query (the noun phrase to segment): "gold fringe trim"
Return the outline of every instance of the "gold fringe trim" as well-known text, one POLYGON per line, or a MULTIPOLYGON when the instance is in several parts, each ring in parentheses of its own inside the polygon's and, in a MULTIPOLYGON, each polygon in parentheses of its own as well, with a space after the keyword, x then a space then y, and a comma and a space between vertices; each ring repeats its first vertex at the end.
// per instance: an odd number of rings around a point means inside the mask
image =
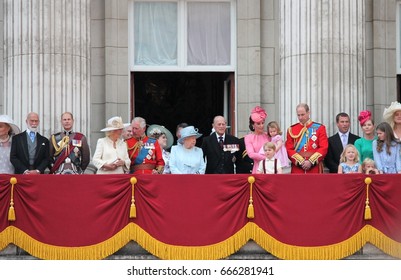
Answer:
POLYGON ((13 243, 37 258, 56 260, 79 260, 102 259, 116 252, 130 241, 134 240, 141 246, 155 256, 162 259, 177 260, 208 260, 225 258, 236 252, 251 239, 267 251, 281 259, 296 260, 325 260, 342 259, 358 251, 368 242, 380 249, 385 253, 396 258, 401 258, 401 244, 387 237, 381 232, 368 224, 352 237, 339 243, 325 246, 305 247, 288 245, 277 240, 264 231, 254 223, 250 222, 232 236, 221 242, 205 246, 181 246, 171 245, 158 241, 136 224, 130 223, 114 236, 100 243, 94 245, 78 247, 64 247, 45 244, 34 239, 16 227, 10 226, 0 233, 0 250, 4 249, 8 244, 13 243))
POLYGON ((353 254, 362 248, 367 242, 371 243, 389 255, 397 258, 401 258, 400 247, 401 249, 401 244, 387 237, 381 232, 369 225, 364 226, 358 233, 344 241, 334 244, 324 246, 308 247, 294 246, 283 243, 275 239, 260 228, 255 224, 253 224, 254 230, 253 229, 254 235, 252 239, 267 251, 281 259, 294 260, 329 260, 342 259, 353 254))

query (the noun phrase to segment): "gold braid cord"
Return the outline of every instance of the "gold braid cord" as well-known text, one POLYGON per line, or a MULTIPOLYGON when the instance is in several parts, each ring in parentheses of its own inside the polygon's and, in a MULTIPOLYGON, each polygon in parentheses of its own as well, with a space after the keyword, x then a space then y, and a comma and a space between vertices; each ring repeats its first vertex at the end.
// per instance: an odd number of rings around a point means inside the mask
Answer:
POLYGON ((130 180, 130 182, 132 186, 132 195, 131 200, 130 213, 129 217, 132 218, 136 218, 137 212, 136 214, 135 197, 135 185, 137 182, 137 181, 136 177, 131 177, 130 180))
POLYGON ((364 219, 366 220, 370 220, 372 219, 371 210, 369 204, 369 185, 371 184, 372 180, 370 177, 366 177, 364 183, 365 181, 366 187, 366 197, 365 206, 364 219))
POLYGON ((253 183, 255 182, 255 178, 253 176, 249 176, 248 179, 249 184, 250 182, 250 195, 248 208, 247 213, 247 218, 252 219, 254 218, 254 212, 253 199, 252 195, 253 189, 253 183))
POLYGON ((312 164, 316 164, 317 163, 319 158, 322 156, 320 153, 316 152, 311 156, 310 156, 309 160, 312 164))
POLYGON ((296 153, 291 157, 299 164, 302 164, 305 160, 300 154, 296 153))
POLYGON ((58 156, 62 151, 65 147, 67 149, 66 151, 68 155, 69 153, 69 136, 64 136, 60 142, 60 145, 57 144, 55 137, 55 135, 52 135, 52 143, 55 150, 55 152, 54 156, 58 156))
POLYGON ((139 141, 139 139, 132 147, 128 147, 129 152, 130 151, 133 150, 130 156, 130 159, 132 159, 132 158, 136 152, 137 150, 141 148, 143 143, 142 144, 142 140, 139 141))
POLYGON ((11 192, 10 205, 8 215, 8 221, 14 221, 16 220, 16 216, 15 213, 13 197, 14 193, 14 186, 17 182, 17 179, 15 177, 11 177, 10 180, 11 185, 12 183, 11 192))

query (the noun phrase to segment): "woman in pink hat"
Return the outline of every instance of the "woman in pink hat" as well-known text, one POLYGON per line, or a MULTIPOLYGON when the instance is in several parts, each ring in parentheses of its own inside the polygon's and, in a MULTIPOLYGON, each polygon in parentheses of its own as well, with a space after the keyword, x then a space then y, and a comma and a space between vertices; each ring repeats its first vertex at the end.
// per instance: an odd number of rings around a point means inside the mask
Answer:
POLYGON ((367 158, 373 159, 373 155, 372 144, 375 139, 376 139, 375 128, 374 122, 371 115, 371 112, 367 110, 363 110, 365 111, 361 111, 358 117, 359 122, 364 134, 362 138, 357 139, 354 144, 358 151, 360 155, 360 163, 361 163, 367 158))
POLYGON ((245 144, 247 153, 250 158, 254 161, 253 167, 252 174, 256 174, 259 164, 261 160, 265 159, 265 155, 258 153, 262 147, 266 142, 272 141, 265 130, 265 121, 267 114, 265 110, 259 106, 257 106, 251 110, 251 114, 249 120, 249 127, 252 132, 244 137, 245 144))

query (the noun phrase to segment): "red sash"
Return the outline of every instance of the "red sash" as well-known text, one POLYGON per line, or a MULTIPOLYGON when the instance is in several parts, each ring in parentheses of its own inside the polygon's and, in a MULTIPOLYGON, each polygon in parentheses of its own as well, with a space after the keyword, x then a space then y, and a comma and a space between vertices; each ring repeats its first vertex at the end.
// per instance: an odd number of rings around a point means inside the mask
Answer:
MULTIPOLYGON (((60 153, 60 154, 50 171, 50 174, 52 174, 56 171, 69 155, 64 151, 60 153)), ((72 139, 70 139, 69 146, 69 150, 72 151, 73 147, 74 147, 72 143, 73 141, 71 140, 80 140, 83 138, 83 134, 79 133, 75 133, 74 138, 72 139)))

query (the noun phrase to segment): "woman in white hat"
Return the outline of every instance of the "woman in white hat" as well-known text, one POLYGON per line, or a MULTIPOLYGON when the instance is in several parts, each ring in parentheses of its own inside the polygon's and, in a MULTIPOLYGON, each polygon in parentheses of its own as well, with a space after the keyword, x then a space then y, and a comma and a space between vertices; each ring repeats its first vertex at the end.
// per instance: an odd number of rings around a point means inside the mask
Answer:
POLYGON ((388 123, 389 123, 393 130, 395 138, 399 140, 401 139, 401 105, 399 102, 395 101, 396 102, 392 102, 390 106, 384 109, 383 116, 383 120, 388 123))
POLYGON ((166 151, 172 146, 174 139, 174 138, 171 132, 163 126, 162 126, 154 124, 147 129, 147 135, 152 138, 157 139, 157 140, 159 144, 162 149, 162 156, 165 163, 164 169, 163 170, 163 174, 169 174, 171 173, 169 165, 170 156, 170 152, 166 151))
POLYGON ((177 141, 182 145, 176 145, 172 147, 170 159, 170 169, 172 174, 205 174, 206 164, 204 160, 203 153, 201 148, 195 146, 197 137, 198 138, 203 135, 198 133, 198 129, 195 129, 194 126, 189 126, 181 129, 181 136, 177 141))
POLYGON ((13 135, 20 133, 20 129, 15 125, 13 121, 9 116, 5 115, 0 115, 0 174, 14 174, 14 168, 10 161, 10 154, 12 138, 13 135))
POLYGON ((106 137, 98 139, 96 150, 93 157, 93 163, 97 169, 97 174, 123 174, 128 172, 131 162, 129 158, 128 153, 126 142, 121 139, 122 132, 125 126, 121 118, 122 117, 111 117, 107 123, 107 127, 101 130, 106 133, 106 137))

